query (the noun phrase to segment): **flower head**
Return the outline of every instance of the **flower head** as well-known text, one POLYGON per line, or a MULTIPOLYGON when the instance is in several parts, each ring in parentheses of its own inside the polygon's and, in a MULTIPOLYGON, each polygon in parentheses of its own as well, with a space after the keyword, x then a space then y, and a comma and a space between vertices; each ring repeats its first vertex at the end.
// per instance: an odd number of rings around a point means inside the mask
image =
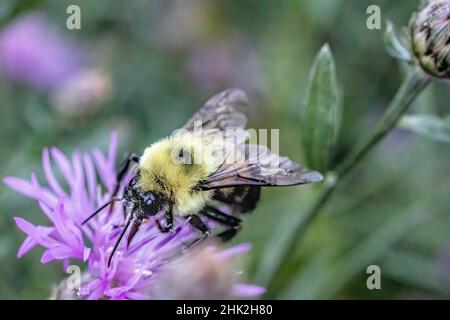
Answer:
POLYGON ((450 0, 434 0, 428 2, 412 19, 410 25, 410 30, 412 45, 412 49, 420 64, 425 71, 435 77, 446 79, 450 79, 450 0))
MULTIPOLYGON (((148 221, 139 230, 127 248, 126 242, 121 243, 110 267, 106 263, 125 220, 122 206, 114 206, 111 212, 105 212, 90 220, 88 224, 82 226, 82 221, 99 206, 109 200, 114 189, 116 176, 115 164, 116 160, 117 138, 113 133, 107 155, 95 148, 91 153, 76 152, 69 158, 56 148, 45 149, 43 153, 43 167, 48 186, 42 186, 38 181, 36 174, 32 174, 30 181, 12 177, 5 178, 3 182, 13 189, 37 201, 42 211, 51 222, 51 226, 37 226, 20 217, 14 218, 16 224, 27 236, 17 253, 19 258, 37 245, 45 248, 40 262, 45 263, 55 260, 63 261, 65 268, 74 263, 85 269, 81 278, 81 285, 76 292, 70 292, 59 286, 55 297, 75 297, 93 299, 146 299, 155 297, 155 283, 161 270, 166 270, 173 263, 179 263, 175 258, 185 253, 185 244, 190 242, 198 236, 197 231, 182 220, 178 221, 177 227, 173 232, 166 234, 161 233, 153 221, 148 221), (68 191, 58 182, 53 171, 52 159, 68 186, 68 191)), ((262 289, 255 286, 232 285, 234 297, 262 294, 262 289)), ((216 252, 226 258, 234 253, 242 253, 249 250, 247 246, 216 252)), ((124 180, 130 180, 131 175, 124 180)))
POLYGON ((154 297, 162 299, 180 299, 184 300, 203 299, 207 298, 213 300, 231 298, 238 296, 241 297, 257 296, 263 293, 264 289, 258 286, 243 284, 237 284, 235 280, 237 276, 234 267, 229 258, 249 251, 251 247, 247 244, 239 245, 225 250, 221 250, 213 243, 209 243, 197 247, 187 254, 176 259, 173 263, 169 264, 162 269, 155 279, 155 286, 152 288, 154 297))

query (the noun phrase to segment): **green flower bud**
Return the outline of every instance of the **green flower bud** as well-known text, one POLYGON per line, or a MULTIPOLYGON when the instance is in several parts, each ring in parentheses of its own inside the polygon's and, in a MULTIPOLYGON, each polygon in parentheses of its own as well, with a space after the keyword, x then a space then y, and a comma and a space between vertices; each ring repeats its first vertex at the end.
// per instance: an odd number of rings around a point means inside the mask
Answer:
POLYGON ((410 24, 410 29, 412 49, 420 64, 425 71, 433 76, 446 79, 450 79, 450 0, 434 0, 429 2, 416 14, 413 17, 410 24))

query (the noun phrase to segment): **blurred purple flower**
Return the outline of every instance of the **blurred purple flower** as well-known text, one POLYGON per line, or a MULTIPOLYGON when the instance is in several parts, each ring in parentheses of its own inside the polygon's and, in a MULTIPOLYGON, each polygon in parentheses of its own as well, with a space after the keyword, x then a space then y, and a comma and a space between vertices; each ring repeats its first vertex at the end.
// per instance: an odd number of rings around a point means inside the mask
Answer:
POLYGON ((213 87, 213 88, 222 86, 227 87, 233 78, 233 72, 235 68, 235 60, 230 46, 224 45, 208 45, 206 46, 195 46, 188 57, 187 64, 187 70, 189 75, 202 87, 207 87, 205 88, 213 87))
POLYGON ((112 89, 112 83, 110 75, 106 70, 100 69, 95 69, 91 68, 80 72, 59 86, 50 96, 50 100, 53 108, 61 115, 72 120, 80 119, 85 120, 94 114, 110 96, 112 89))
POLYGON ((236 273, 234 267, 230 262, 230 258, 236 255, 241 254, 250 250, 250 245, 246 244, 238 245, 225 250, 220 250, 212 241, 211 244, 203 244, 190 250, 190 252, 178 258, 171 263, 166 265, 155 277, 155 284, 152 288, 152 294, 155 298, 162 299, 182 299, 180 300, 207 299, 215 300, 220 299, 231 299, 237 296, 242 297, 252 297, 261 295, 264 291, 263 287, 247 284, 236 284, 236 273))
POLYGON ((249 42, 236 37, 228 37, 217 41, 207 41, 196 43, 190 47, 186 61, 185 66, 187 74, 200 88, 206 91, 212 91, 222 87, 244 87, 247 91, 256 92, 263 92, 266 85, 265 77, 262 71, 258 54, 249 42))
POLYGON ((38 12, 35 12, 18 18, 5 28, 0 35, 0 60, 2 73, 9 79, 13 81, 31 86, 38 89, 50 90, 56 87, 78 73, 84 66, 84 60, 79 48, 67 37, 65 37, 60 33, 45 19, 44 15, 38 12))
MULTIPOLYGON (((185 220, 178 221, 178 227, 172 233, 164 234, 159 231, 152 219, 141 227, 127 249, 125 241, 121 243, 109 269, 106 262, 124 222, 124 214, 122 206, 116 205, 111 213, 103 212, 82 227, 81 222, 98 207, 109 199, 114 188, 116 173, 115 169, 117 145, 117 134, 112 134, 107 155, 96 149, 89 153, 74 152, 70 160, 57 148, 45 149, 43 153, 43 169, 49 187, 41 186, 33 173, 30 181, 12 177, 5 178, 4 183, 13 189, 37 201, 41 209, 51 222, 52 226, 36 226, 19 216, 14 218, 17 225, 27 236, 17 253, 19 258, 37 245, 46 248, 41 258, 41 263, 57 260, 64 261, 65 270, 73 260, 85 265, 86 269, 83 274, 82 287, 76 292, 68 292, 67 288, 57 296, 72 296, 77 298, 98 299, 147 299, 155 297, 153 288, 159 271, 166 268, 184 253, 184 245, 199 235, 185 220), (57 169, 68 184, 68 193, 56 179, 52 168, 51 159, 55 162, 57 169)), ((244 297, 257 296, 263 293, 263 287, 232 283, 232 297, 244 297)), ((218 253, 222 259, 227 259, 237 254, 245 253, 251 248, 247 245, 240 245, 218 253)))

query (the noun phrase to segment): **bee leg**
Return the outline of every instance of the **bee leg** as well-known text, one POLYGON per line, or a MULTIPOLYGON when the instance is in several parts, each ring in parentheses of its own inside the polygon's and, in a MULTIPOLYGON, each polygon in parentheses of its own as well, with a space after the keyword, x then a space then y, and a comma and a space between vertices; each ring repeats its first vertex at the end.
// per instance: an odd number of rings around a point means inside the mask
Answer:
MULTIPOLYGON (((113 199, 117 194, 119 190, 121 182, 125 176, 129 169, 132 162, 136 163, 140 163, 139 162, 140 157, 135 154, 132 154, 128 153, 127 155, 120 165, 119 168, 116 178, 116 182, 112 195, 113 199)), ((109 213, 112 212, 113 208, 114 208, 114 204, 112 204, 109 209, 109 213)))
POLYGON ((239 226, 231 227, 220 233, 215 236, 225 242, 229 241, 235 237, 240 230, 241 229, 241 225, 237 225, 239 226))
POLYGON ((201 212, 201 214, 222 224, 228 226, 239 226, 242 221, 242 220, 236 217, 229 214, 227 214, 214 207, 210 206, 206 206, 201 212))
POLYGON ((205 216, 222 224, 228 227, 226 230, 216 235, 220 239, 225 242, 231 240, 239 232, 241 228, 241 224, 242 220, 238 218, 228 214, 222 212, 216 208, 207 206, 201 213, 205 216))
POLYGON ((210 231, 208 227, 201 219, 198 215, 194 214, 189 216, 189 223, 194 227, 200 231, 204 237, 207 237, 210 233, 210 231))
POLYGON ((162 226, 159 220, 156 219, 156 223, 159 229, 162 233, 166 233, 172 230, 173 228, 174 223, 174 219, 172 210, 168 210, 165 214, 166 220, 166 226, 162 226))
POLYGON ((210 229, 209 228, 201 219, 198 215, 194 214, 195 215, 189 215, 187 219, 189 220, 187 220, 191 225, 202 233, 202 237, 199 237, 192 241, 191 243, 187 244, 185 249, 189 249, 191 247, 195 244, 206 239, 210 233, 210 229))
POLYGON ((139 230, 140 227, 144 220, 136 219, 135 220, 133 223, 130 231, 127 238, 127 248, 128 248, 132 240, 136 234, 139 230))

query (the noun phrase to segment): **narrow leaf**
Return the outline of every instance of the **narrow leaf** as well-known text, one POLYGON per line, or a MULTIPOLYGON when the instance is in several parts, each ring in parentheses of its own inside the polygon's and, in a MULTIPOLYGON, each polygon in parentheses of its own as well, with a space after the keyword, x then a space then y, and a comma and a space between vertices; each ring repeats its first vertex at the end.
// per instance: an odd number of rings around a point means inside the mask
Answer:
POLYGON ((450 142, 450 117, 441 118, 437 116, 433 115, 425 115, 418 115, 404 116, 398 125, 403 128, 404 128, 416 133, 438 141, 445 142, 450 142))
POLYGON ((406 44, 406 42, 403 37, 396 32, 395 27, 392 22, 388 21, 387 22, 386 30, 384 34, 384 42, 387 52, 393 57, 399 60, 404 61, 411 61, 412 59, 411 53, 406 44))
POLYGON ((302 117, 303 122, 302 131, 303 146, 307 163, 309 167, 323 172, 330 169, 330 161, 333 154, 340 124, 341 112, 338 96, 336 73, 334 60, 329 46, 325 44, 317 55, 311 69, 309 79, 309 84, 306 102, 302 117))

